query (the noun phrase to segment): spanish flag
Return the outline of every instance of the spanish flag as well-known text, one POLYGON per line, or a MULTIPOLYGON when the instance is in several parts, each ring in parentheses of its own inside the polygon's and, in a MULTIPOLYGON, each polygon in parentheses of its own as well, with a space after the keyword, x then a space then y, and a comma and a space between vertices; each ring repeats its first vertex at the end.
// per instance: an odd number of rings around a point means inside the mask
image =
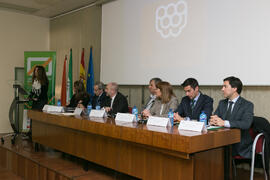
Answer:
POLYGON ((85 88, 86 88, 86 74, 85 69, 84 54, 84 49, 83 47, 81 56, 80 71, 80 79, 83 83, 85 88))

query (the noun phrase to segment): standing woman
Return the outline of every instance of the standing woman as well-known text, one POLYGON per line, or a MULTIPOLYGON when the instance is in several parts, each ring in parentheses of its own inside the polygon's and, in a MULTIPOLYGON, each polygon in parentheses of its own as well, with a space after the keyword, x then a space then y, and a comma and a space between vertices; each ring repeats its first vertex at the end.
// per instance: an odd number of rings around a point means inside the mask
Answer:
MULTIPOLYGON (((45 68, 42 66, 39 65, 35 67, 34 70, 32 77, 32 89, 29 96, 29 100, 32 101, 32 109, 35 110, 42 110, 44 106, 44 105, 48 103, 48 94, 47 96, 49 82, 47 77, 46 74, 45 68)), ((28 133, 30 140, 32 140, 32 120, 30 120, 30 129, 28 133)))
POLYGON ((32 89, 29 96, 29 100, 32 100, 32 109, 35 110, 42 110, 44 106, 44 105, 48 103, 48 94, 47 96, 49 82, 47 77, 46 74, 45 68, 42 66, 39 65, 35 67, 32 77, 32 89))
POLYGON ((147 109, 142 112, 143 116, 147 117, 152 116, 164 117, 168 117, 169 110, 172 109, 173 112, 177 107, 178 105, 178 101, 173 91, 172 87, 169 82, 161 81, 163 82, 159 82, 156 86, 155 94, 157 98, 152 107, 148 111, 147 109))

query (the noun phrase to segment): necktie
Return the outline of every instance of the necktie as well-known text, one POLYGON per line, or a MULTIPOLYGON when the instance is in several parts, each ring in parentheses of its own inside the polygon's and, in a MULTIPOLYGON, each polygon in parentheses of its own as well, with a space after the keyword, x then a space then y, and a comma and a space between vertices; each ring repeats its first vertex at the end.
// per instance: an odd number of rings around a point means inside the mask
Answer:
POLYGON ((99 95, 96 101, 96 105, 99 105, 99 101, 100 97, 99 95))
POLYGON ((191 101, 191 108, 193 112, 193 110, 195 106, 195 102, 196 102, 193 98, 191 101))
POLYGON ((233 101, 229 101, 229 106, 226 112, 225 116, 225 120, 230 120, 232 112, 232 106, 234 102, 233 101))

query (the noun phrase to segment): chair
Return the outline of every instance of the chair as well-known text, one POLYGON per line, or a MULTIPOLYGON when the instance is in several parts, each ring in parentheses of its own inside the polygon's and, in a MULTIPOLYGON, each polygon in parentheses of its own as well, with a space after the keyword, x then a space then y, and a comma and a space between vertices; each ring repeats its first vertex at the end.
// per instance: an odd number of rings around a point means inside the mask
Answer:
POLYGON ((269 179, 268 178, 265 165, 265 138, 263 134, 264 133, 259 133, 255 138, 253 143, 252 152, 252 157, 251 170, 250 179, 253 180, 254 171, 255 157, 255 153, 258 154, 262 155, 262 160, 263 166, 265 177, 265 179, 269 179))
MULTIPOLYGON (((262 161, 265 177, 266 180, 268 180, 268 174, 266 169, 265 158, 265 141, 266 143, 264 132, 263 134, 262 130, 258 131, 258 125, 256 128, 256 123, 259 118, 259 121, 265 121, 263 122, 269 124, 267 120, 264 118, 258 117, 254 117, 254 119, 253 126, 249 129, 249 133, 254 141, 253 140, 252 150, 251 165, 250 176, 250 180, 253 180, 254 173, 255 155, 256 154, 258 154, 262 156, 262 161), (256 131, 254 130, 255 128, 256 130, 256 131)), ((236 170, 235 159, 245 159, 247 158, 238 155, 237 156, 233 156, 233 164, 234 176, 234 180, 236 177, 236 170)))
POLYGON ((128 111, 131 115, 132 113, 132 107, 129 106, 128 109, 128 111))

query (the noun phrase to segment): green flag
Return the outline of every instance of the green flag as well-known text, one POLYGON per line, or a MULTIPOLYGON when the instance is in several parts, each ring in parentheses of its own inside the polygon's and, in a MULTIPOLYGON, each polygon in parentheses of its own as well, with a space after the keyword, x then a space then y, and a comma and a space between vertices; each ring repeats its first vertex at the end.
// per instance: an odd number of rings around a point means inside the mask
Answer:
POLYGON ((69 64, 68 79, 68 93, 67 98, 68 96, 68 101, 70 101, 71 97, 72 99, 73 93, 73 81, 72 77, 73 73, 72 68, 72 49, 70 49, 70 55, 69 64))

